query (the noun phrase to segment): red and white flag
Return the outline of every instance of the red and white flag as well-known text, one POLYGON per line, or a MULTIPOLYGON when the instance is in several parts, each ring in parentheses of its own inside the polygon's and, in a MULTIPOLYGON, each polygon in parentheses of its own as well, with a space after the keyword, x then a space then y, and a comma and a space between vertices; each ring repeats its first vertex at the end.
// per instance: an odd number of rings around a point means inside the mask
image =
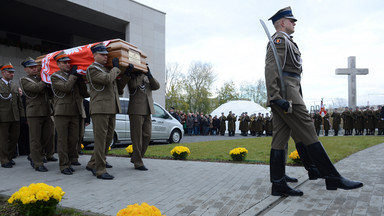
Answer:
POLYGON ((323 118, 327 113, 327 111, 325 109, 325 105, 323 103, 323 97, 321 100, 320 113, 319 113, 323 118))
MULTIPOLYGON (((94 61, 93 55, 91 51, 90 47, 96 44, 101 43, 99 42, 94 43, 63 50, 69 57, 71 59, 70 64, 78 66, 77 73, 85 75, 87 69, 94 61)), ((51 75, 56 72, 60 70, 56 62, 56 61, 52 58, 62 50, 47 54, 41 61, 41 79, 47 83, 51 83, 51 75)), ((102 41, 106 47, 110 42, 110 40, 106 41, 102 41)))

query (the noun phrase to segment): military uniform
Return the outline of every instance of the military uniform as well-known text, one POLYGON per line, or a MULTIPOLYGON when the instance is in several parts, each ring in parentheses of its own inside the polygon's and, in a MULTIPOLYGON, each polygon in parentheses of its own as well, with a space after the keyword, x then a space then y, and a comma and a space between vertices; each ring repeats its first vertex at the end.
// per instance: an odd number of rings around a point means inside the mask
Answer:
POLYGON ((285 148, 291 136, 295 142, 299 154, 304 166, 308 171, 309 179, 316 179, 322 176, 326 179, 326 185, 328 189, 338 189, 336 188, 350 189, 361 187, 363 183, 350 181, 341 176, 333 165, 318 138, 311 118, 303 100, 301 89, 301 81, 302 65, 301 54, 297 45, 292 39, 291 35, 294 31, 294 27, 297 20, 293 17, 291 8, 287 7, 278 11, 271 19, 277 31, 272 37, 273 44, 276 48, 279 61, 283 72, 280 77, 278 66, 270 43, 268 43, 265 64, 265 76, 267 91, 267 106, 270 106, 273 114, 273 135, 271 147, 270 164, 270 174, 272 185, 272 195, 279 196, 302 196, 303 192, 293 189, 287 185, 287 178, 285 172, 285 162, 286 155, 285 148), (282 97, 280 78, 282 80, 286 90, 286 98, 282 97))
POLYGON ((21 96, 19 92, 18 86, 10 80, 6 80, 5 73, 14 73, 14 69, 11 63, 5 65, 1 65, 0 69, 3 76, 0 81, 0 158, 1 166, 5 168, 11 168, 15 163, 12 159, 16 151, 20 130, 20 117, 24 117, 24 109, 21 100, 21 96))
POLYGON ((272 117, 269 117, 268 114, 265 118, 265 126, 266 136, 272 136, 273 125, 272 122, 272 117))
POLYGON ((376 116, 373 110, 373 108, 371 109, 367 108, 366 113, 365 111, 365 116, 367 124, 366 126, 367 130, 366 136, 367 135, 374 135, 376 126, 376 116))
POLYGON ((338 136, 338 132, 340 127, 341 117, 340 113, 339 113, 336 111, 334 111, 331 116, 332 118, 332 127, 334 131, 334 136, 338 136))
POLYGON ((229 112, 229 113, 226 119, 228 122, 228 132, 229 136, 235 136, 235 122, 237 121, 237 117, 233 114, 231 113, 233 112, 229 112))
POLYGON ((259 113, 259 116, 257 118, 257 125, 256 130, 258 138, 259 137, 263 134, 265 123, 264 117, 262 117, 259 113))
MULTIPOLYGON (((57 159, 53 157, 54 149, 54 129, 53 122, 51 117, 53 113, 51 101, 53 95, 50 86, 41 80, 40 76, 28 74, 28 75, 20 79, 20 86, 26 98, 26 113, 29 129, 30 151, 29 157, 31 160, 31 165, 38 171, 49 171, 43 166, 43 161, 45 157, 45 150, 48 149, 47 160, 51 160, 56 161, 57 159)), ((21 64, 25 67, 33 67, 37 65, 32 58, 26 60, 21 64)))
POLYGON ((344 136, 351 135, 352 135, 353 127, 353 114, 346 106, 346 109, 342 112, 341 116, 343 120, 344 136))
POLYGON ((127 83, 130 94, 130 100, 128 108, 128 112, 130 119, 131 138, 133 145, 133 151, 131 160, 134 164, 135 168, 139 170, 147 170, 142 160, 148 147, 151 137, 152 125, 151 114, 155 113, 152 95, 152 91, 160 89, 160 83, 153 77, 148 67, 148 72, 144 74, 145 73, 139 72, 131 73, 130 78, 127 83))
POLYGON ((330 126, 329 115, 330 114, 326 113, 323 118, 323 127, 325 135, 326 136, 328 136, 328 133, 330 129, 330 126))
POLYGON ((357 107, 356 109, 353 113, 354 122, 355 134, 356 135, 363 135, 364 129, 364 125, 365 117, 362 111, 360 111, 357 107))
POLYGON ((226 135, 225 134, 226 128, 226 121, 227 119, 224 115, 224 113, 221 114, 223 115, 219 117, 220 123, 219 131, 222 136, 226 135))
POLYGON ((250 116, 250 120, 249 127, 250 135, 255 136, 256 134, 257 121, 256 123, 257 118, 256 115, 252 115, 250 116))
POLYGON ((376 120, 376 126, 378 129, 378 134, 376 135, 384 135, 384 119, 382 119, 381 114, 382 110, 382 106, 378 106, 378 110, 375 111, 376 118, 377 122, 376 120))
POLYGON ((241 135, 246 136, 248 135, 249 125, 247 124, 251 121, 250 120, 249 116, 246 113, 240 117, 239 120, 240 121, 239 128, 241 132, 241 135))
MULTIPOLYGON (((80 93, 80 89, 85 89, 78 86, 86 83, 77 81, 77 76, 60 70, 56 72, 51 76, 52 88, 54 95, 53 105, 55 126, 57 134, 57 146, 59 158, 59 167, 61 172, 67 175, 71 175, 74 170, 71 166, 71 162, 76 156, 80 128, 79 121, 80 118, 85 118, 85 113, 83 105, 83 97, 82 95, 87 93, 80 93)), ((63 52, 55 56, 54 59, 58 62, 71 61, 63 52)), ((71 68, 74 70, 75 65, 71 68)))
POLYGON ((322 122, 322 118, 319 113, 315 113, 314 118, 314 125, 317 136, 319 136, 320 132, 320 130, 322 122))

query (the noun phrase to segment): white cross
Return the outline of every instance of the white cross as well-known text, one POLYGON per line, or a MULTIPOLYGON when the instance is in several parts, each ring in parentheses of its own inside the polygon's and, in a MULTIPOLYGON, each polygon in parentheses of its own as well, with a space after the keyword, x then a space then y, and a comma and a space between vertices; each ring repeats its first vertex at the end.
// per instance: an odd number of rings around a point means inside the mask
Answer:
POLYGON ((348 106, 352 108, 356 107, 357 100, 356 97, 356 75, 366 75, 369 73, 368 69, 360 69, 356 68, 356 58, 355 56, 352 56, 348 57, 348 68, 340 68, 336 69, 336 75, 348 75, 348 106))

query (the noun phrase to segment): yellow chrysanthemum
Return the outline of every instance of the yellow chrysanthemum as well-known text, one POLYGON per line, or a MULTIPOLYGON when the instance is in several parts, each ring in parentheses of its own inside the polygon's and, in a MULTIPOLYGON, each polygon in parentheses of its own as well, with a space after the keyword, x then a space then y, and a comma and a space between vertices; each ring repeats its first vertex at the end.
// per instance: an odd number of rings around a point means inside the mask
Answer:
POLYGON ((132 154, 133 152, 133 147, 134 146, 130 145, 126 148, 124 149, 128 152, 126 153, 132 154))
POLYGON ((247 154, 248 152, 248 150, 244 148, 240 147, 238 148, 233 149, 228 153, 231 155, 235 154, 236 155, 245 154, 243 153, 247 154))
POLYGON ((174 147, 170 152, 172 156, 174 153, 181 155, 180 154, 185 152, 189 154, 187 155, 190 155, 190 151, 189 148, 182 146, 178 146, 174 147))
POLYGON ((84 145, 82 143, 81 145, 81 149, 84 149, 84 145))
POLYGON ((156 207, 155 206, 151 206, 144 202, 140 205, 139 205, 136 203, 132 205, 129 205, 125 208, 120 210, 117 214, 117 216, 166 216, 161 214, 160 210, 156 207))
POLYGON ((300 157, 296 149, 295 151, 291 152, 289 156, 287 156, 291 159, 300 159, 300 157))

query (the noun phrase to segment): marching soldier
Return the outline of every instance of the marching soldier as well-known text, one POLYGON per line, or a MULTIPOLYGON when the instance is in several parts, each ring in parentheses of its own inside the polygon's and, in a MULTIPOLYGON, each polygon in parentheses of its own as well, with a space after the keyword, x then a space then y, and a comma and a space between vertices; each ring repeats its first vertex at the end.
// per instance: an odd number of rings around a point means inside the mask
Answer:
POLYGON ((39 71, 35 60, 29 57, 21 63, 27 75, 27 76, 20 78, 20 86, 26 98, 26 114, 29 128, 30 150, 29 158, 32 166, 36 171, 43 172, 47 172, 48 170, 43 163, 45 156, 45 150, 48 149, 46 159, 48 161, 58 161, 53 155, 54 151, 54 129, 53 122, 51 117, 53 112, 50 100, 52 96, 51 86, 42 81, 39 75, 39 71))
POLYGON ((272 185, 272 195, 277 196, 302 196, 304 192, 292 188, 288 186, 285 171, 285 148, 289 140, 291 135, 295 142, 299 154, 304 166, 308 171, 311 180, 320 177, 325 177, 326 189, 335 190, 338 188, 345 189, 352 189, 362 187, 363 183, 351 181, 341 176, 333 165, 318 138, 315 131, 314 125, 307 110, 301 94, 301 81, 302 65, 301 54, 296 43, 292 39, 291 34, 294 33, 294 29, 297 20, 293 15, 290 6, 280 10, 270 18, 274 25, 276 32, 272 37, 272 42, 268 44, 266 57, 265 74, 268 99, 266 104, 272 108, 274 124, 274 132, 271 146, 270 165, 270 174, 272 185), (275 47, 277 51, 276 56, 273 51, 275 47), (279 60, 282 64, 276 64, 279 60), (287 88, 282 88, 284 84, 287 88))
POLYGON ((57 146, 59 157, 59 164, 61 173, 67 175, 72 175, 75 171, 71 165, 71 160, 76 157, 79 137, 80 125, 79 118, 85 118, 85 113, 83 105, 83 95, 87 94, 79 91, 82 89, 87 89, 83 87, 78 87, 81 85, 85 86, 85 83, 80 81, 80 78, 77 77, 77 66, 72 66, 71 69, 70 60, 71 60, 63 51, 54 56, 54 59, 60 69, 51 76, 52 86, 52 90, 54 94, 54 116, 55 126, 57 133, 57 146))
POLYGON ((220 124, 219 130, 221 135, 223 136, 225 135, 226 127, 226 121, 227 119, 225 115, 224 116, 224 112, 222 112, 220 118, 219 116, 220 124))
POLYGON ((334 111, 331 116, 332 118, 332 127, 334 131, 334 136, 338 136, 338 132, 340 127, 341 117, 340 112, 339 114, 335 108, 334 111))
POLYGON ((328 111, 323 118, 323 127, 325 134, 325 136, 328 136, 328 133, 330 129, 330 124, 328 111))
POLYGON ((12 168, 16 164, 12 159, 16 151, 20 130, 20 117, 24 117, 24 109, 21 101, 21 97, 18 86, 12 82, 14 75, 15 70, 10 62, 9 64, 0 65, 0 68, 2 76, 0 83, 0 110, 1 108, 0 117, 0 157, 1 167, 6 168, 12 168))
POLYGON ((320 133, 320 129, 322 122, 322 118, 320 114, 318 113, 320 112, 316 112, 314 115, 314 122, 315 130, 318 137, 320 133))

